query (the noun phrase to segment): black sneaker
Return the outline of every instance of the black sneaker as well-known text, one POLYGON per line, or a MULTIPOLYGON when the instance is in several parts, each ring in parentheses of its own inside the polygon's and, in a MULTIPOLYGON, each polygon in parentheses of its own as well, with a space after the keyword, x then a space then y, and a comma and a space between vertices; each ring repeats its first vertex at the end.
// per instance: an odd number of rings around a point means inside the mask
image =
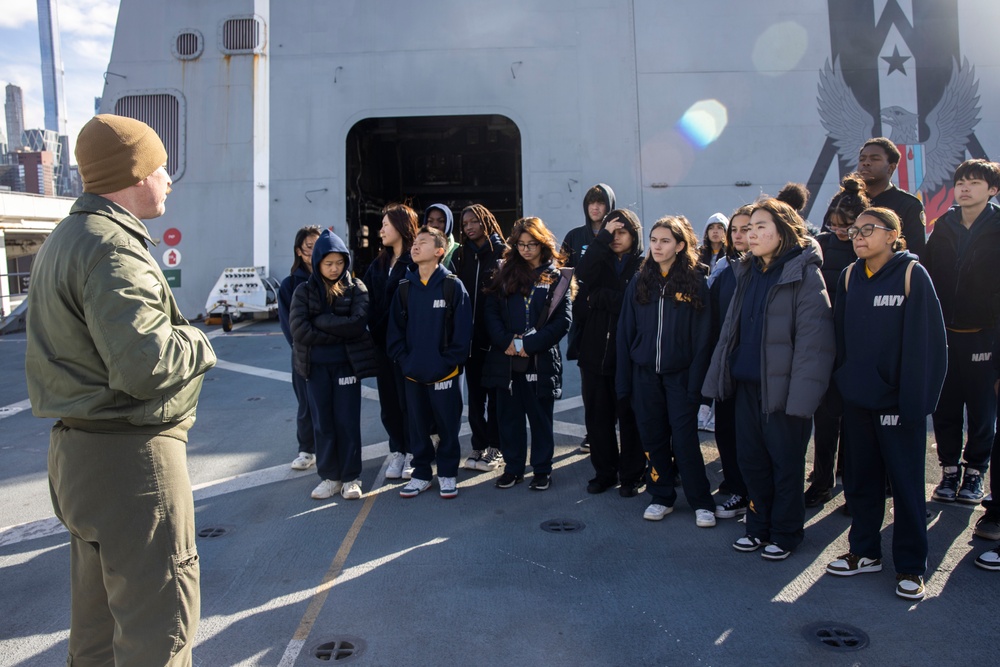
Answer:
POLYGON ((619 495, 622 497, 634 497, 641 493, 645 487, 645 483, 640 480, 633 482, 622 482, 619 488, 619 495))
POLYGON ((805 492, 804 497, 804 503, 806 508, 812 508, 821 506, 832 499, 833 495, 831 489, 823 489, 819 488, 815 485, 811 485, 805 492))
POLYGON ((529 490, 542 491, 546 490, 550 487, 551 481, 551 476, 548 474, 535 473, 533 476, 532 480, 529 485, 529 490))
POLYGON ((589 481, 586 489, 588 494, 599 494, 614 486, 614 483, 595 478, 589 481))
POLYGON ((589 434, 584 436, 579 446, 579 451, 582 453, 589 453, 590 451, 589 434))
POLYGON ((731 518, 746 514, 749 504, 746 498, 738 494, 734 494, 722 504, 715 507, 715 516, 722 519, 731 518))
POLYGON ((524 475, 516 475, 505 471, 497 480, 495 484, 496 488, 505 489, 511 488, 515 485, 524 482, 524 475))
POLYGON ((990 510, 976 522, 974 534, 978 537, 993 541, 1000 541, 1000 512, 995 512, 990 510))

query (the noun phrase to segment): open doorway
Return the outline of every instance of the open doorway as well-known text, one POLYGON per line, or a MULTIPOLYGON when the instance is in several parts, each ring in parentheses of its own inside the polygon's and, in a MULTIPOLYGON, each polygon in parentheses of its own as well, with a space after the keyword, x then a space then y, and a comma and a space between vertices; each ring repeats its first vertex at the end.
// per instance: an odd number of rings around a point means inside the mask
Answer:
POLYGON ((421 215, 425 207, 435 203, 447 204, 455 214, 457 225, 461 209, 472 203, 484 204, 494 214, 506 233, 522 214, 521 155, 521 133, 511 119, 500 115, 369 118, 356 123, 348 133, 346 145, 347 220, 350 228, 350 245, 355 255, 355 271, 360 275, 380 249, 379 232, 384 205, 393 202, 407 203, 421 215))

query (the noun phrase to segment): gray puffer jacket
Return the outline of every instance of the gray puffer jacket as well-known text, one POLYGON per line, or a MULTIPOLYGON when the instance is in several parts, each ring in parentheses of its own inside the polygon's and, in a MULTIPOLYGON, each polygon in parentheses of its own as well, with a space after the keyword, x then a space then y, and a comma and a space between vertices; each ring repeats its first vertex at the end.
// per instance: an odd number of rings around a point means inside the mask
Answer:
MULTIPOLYGON (((791 416, 811 418, 828 388, 835 356, 835 342, 831 306, 821 272, 822 254, 814 240, 800 255, 791 259, 785 264, 779 281, 768 294, 762 335, 761 376, 764 380, 761 386, 762 409, 766 413, 782 411, 791 416)), ((702 390, 705 397, 721 400, 731 397, 735 390, 730 371, 730 360, 739 339, 739 326, 752 258, 733 264, 737 287, 722 328, 702 390)))

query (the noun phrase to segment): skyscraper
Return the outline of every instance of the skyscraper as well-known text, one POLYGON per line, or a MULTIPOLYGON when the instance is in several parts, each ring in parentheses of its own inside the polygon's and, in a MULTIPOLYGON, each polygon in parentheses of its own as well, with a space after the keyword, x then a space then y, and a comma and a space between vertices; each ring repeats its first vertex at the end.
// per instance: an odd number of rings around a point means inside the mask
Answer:
POLYGON ((60 44, 57 5, 56 0, 37 0, 38 21, 42 67, 42 77, 45 115, 45 128, 54 131, 60 135, 68 135, 65 98, 63 92, 64 72, 60 44))
POLYGON ((13 84, 6 85, 6 94, 5 109, 8 139, 9 145, 8 150, 12 152, 16 151, 22 147, 22 137, 24 129, 24 120, 23 97, 21 88, 13 84))

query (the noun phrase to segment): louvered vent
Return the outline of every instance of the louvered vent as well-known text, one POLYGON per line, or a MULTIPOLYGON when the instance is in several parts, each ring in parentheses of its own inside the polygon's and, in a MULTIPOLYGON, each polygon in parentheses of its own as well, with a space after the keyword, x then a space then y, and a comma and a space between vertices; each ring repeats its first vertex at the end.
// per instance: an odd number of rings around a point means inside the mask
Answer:
POLYGON ((184 170, 184 148, 183 99, 178 92, 151 91, 143 94, 124 95, 115 102, 114 114, 130 117, 144 122, 154 129, 161 139, 168 154, 167 169, 173 180, 179 180, 184 170))
POLYGON ((264 26, 262 20, 255 16, 230 17, 220 25, 220 40, 221 50, 226 54, 237 54, 258 53, 262 52, 264 41, 264 26))
POLYGON ((176 35, 172 50, 175 57, 186 60, 197 59, 201 54, 204 47, 204 40, 200 32, 195 30, 185 30, 176 35))

